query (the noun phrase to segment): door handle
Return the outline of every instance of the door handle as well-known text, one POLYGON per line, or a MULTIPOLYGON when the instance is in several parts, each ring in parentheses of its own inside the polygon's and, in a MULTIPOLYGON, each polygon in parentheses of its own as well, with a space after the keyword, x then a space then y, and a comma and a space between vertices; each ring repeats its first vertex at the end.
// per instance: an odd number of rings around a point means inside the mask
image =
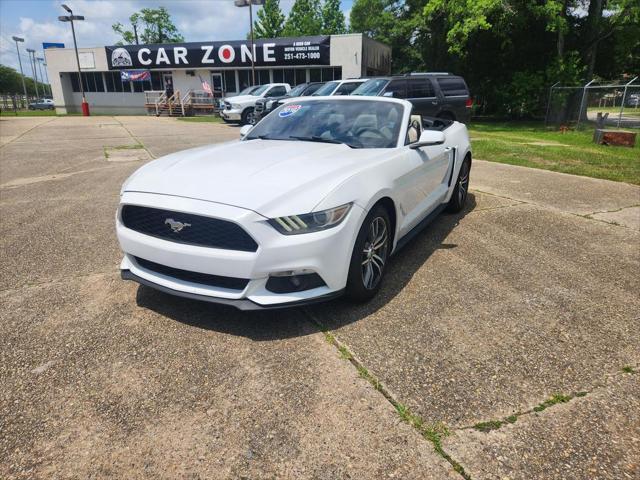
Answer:
POLYGON ((431 103, 432 105, 436 105, 439 103, 436 101, 432 101, 431 103))

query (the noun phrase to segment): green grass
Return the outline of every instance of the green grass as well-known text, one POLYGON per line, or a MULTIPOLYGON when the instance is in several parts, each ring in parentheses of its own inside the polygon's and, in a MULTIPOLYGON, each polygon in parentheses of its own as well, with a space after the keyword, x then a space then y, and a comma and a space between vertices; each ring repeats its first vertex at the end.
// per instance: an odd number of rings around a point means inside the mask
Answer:
POLYGON ((193 117, 176 117, 181 121, 197 123, 223 123, 223 119, 218 116, 195 116, 193 117))
POLYGON ((52 116, 57 116, 55 110, 18 110, 16 113, 12 110, 1 109, 0 116, 5 117, 29 117, 52 116))
POLYGON ((623 366, 621 370, 622 372, 631 374, 635 373, 635 370, 630 366, 623 366))
POLYGON ((572 130, 564 133, 552 128, 546 129, 543 123, 523 122, 474 122, 469 125, 474 157, 479 159, 522 166, 624 182, 640 185, 640 137, 635 148, 596 145, 592 142, 593 128, 588 127, 580 131, 572 130))

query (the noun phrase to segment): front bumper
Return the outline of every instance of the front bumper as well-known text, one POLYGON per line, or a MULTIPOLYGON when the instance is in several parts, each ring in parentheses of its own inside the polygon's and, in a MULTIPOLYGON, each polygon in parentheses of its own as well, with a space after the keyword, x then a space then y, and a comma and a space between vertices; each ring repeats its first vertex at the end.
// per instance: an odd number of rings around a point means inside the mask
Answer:
POLYGON ((242 117, 242 110, 238 109, 225 109, 220 112, 221 117, 229 121, 240 121, 242 117))
POLYGON ((239 251, 182 244, 143 234, 127 228, 122 224, 119 210, 117 217, 117 234, 120 245, 125 254, 121 266, 122 276, 175 295, 231 305, 241 309, 278 308, 325 300, 340 295, 345 287, 352 250, 365 211, 354 205, 345 220, 338 226, 324 231, 298 235, 282 235, 267 223, 264 217, 250 210, 206 201, 136 192, 125 192, 121 199, 121 204, 139 205, 218 218, 237 223, 245 229, 259 244, 256 252, 239 251), (144 268, 137 263, 136 257, 169 267, 186 271, 250 280, 242 290, 210 286, 176 278, 144 268), (268 290, 266 285, 270 275, 291 271, 302 271, 318 273, 326 285, 306 290, 288 293, 275 293, 268 290))

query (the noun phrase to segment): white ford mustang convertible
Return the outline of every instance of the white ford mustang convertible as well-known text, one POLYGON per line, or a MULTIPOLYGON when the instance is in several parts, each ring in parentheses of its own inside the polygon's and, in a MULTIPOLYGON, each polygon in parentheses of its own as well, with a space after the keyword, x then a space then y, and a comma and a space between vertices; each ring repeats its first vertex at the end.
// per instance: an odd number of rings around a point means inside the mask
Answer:
POLYGON ((412 103, 392 98, 310 97, 280 106, 254 127, 243 127, 241 141, 201 147, 169 155, 144 165, 125 182, 117 215, 117 234, 124 256, 121 267, 122 277, 176 295, 249 309, 285 307, 323 300, 345 294, 356 302, 372 298, 379 290, 390 256, 443 209, 456 212, 464 208, 469 182, 471 151, 466 127, 461 123, 412 115, 412 103))

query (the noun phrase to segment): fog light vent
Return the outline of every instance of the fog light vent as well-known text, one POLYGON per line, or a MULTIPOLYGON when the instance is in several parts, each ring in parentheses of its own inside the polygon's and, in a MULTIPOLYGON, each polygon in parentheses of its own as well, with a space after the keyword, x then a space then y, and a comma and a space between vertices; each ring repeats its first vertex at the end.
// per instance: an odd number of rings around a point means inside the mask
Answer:
POLYGON ((284 272, 277 274, 272 274, 269 278, 266 284, 266 289, 274 293, 290 293, 303 291, 327 285, 317 273, 306 273, 284 272))

